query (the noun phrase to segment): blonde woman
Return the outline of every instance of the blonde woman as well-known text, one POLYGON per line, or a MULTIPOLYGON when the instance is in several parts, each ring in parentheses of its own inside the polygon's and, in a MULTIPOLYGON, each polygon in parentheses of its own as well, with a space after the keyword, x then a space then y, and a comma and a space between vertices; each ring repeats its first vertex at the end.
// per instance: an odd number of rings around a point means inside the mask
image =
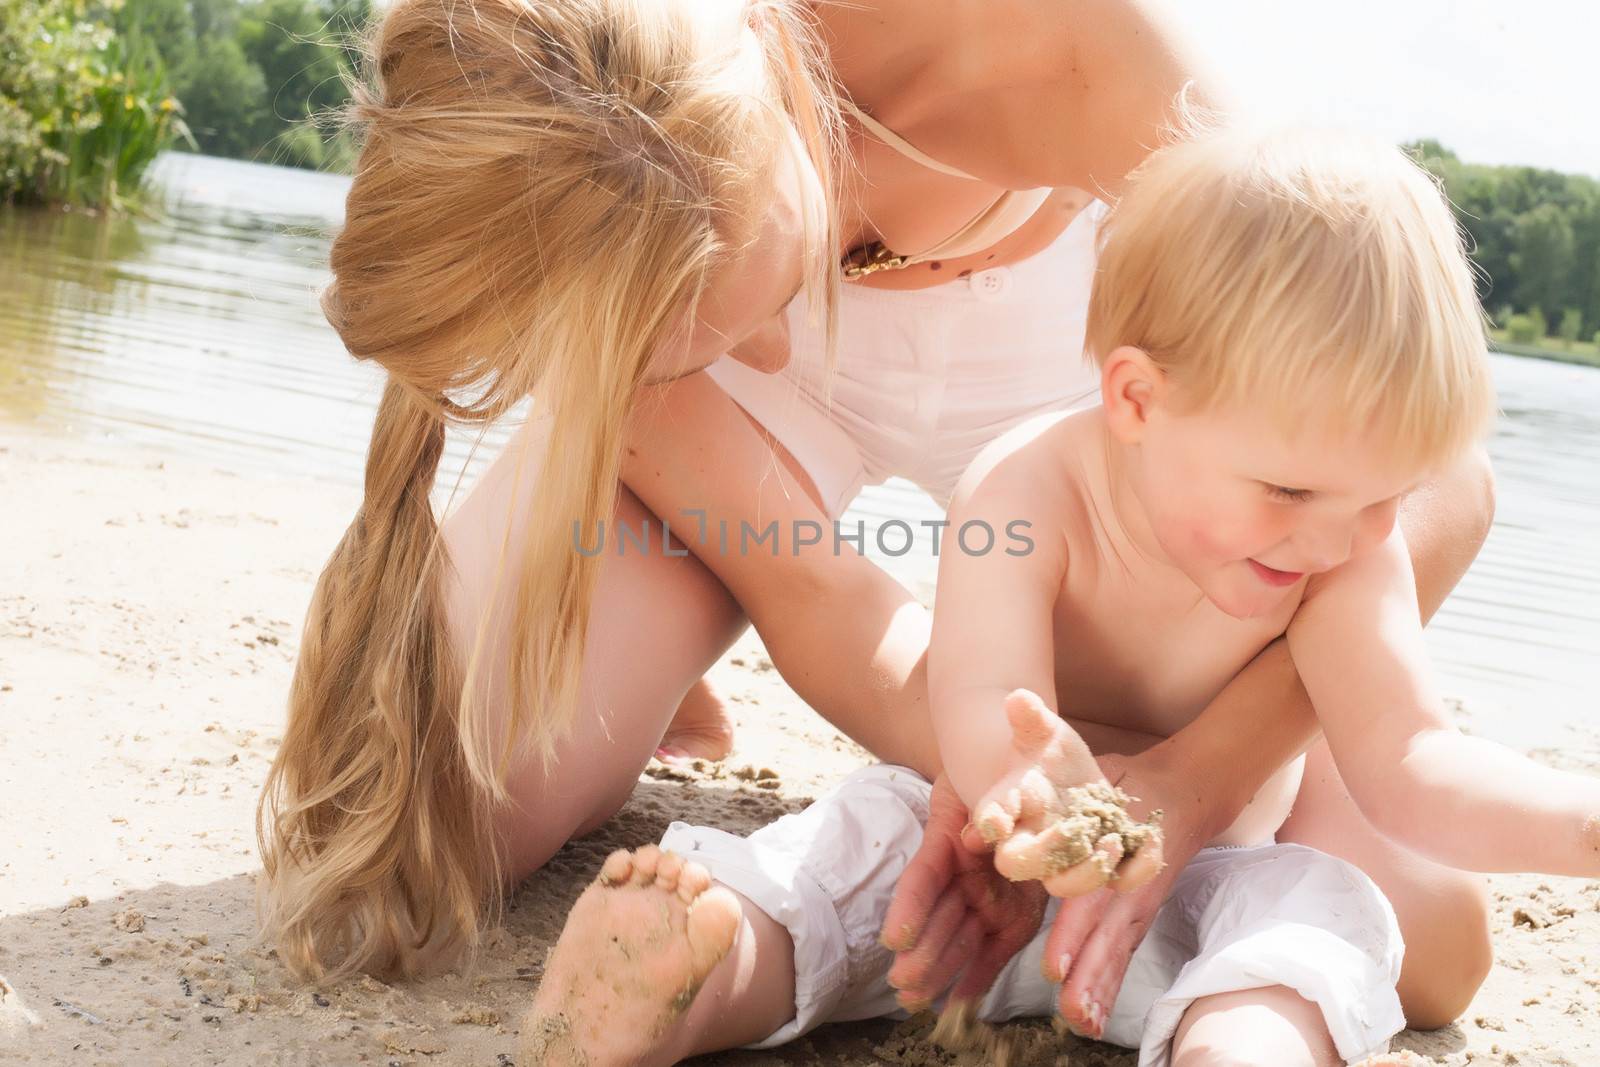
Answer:
MULTIPOLYGON (((938 774, 923 668, 929 618, 909 594, 847 545, 794 543, 797 529, 827 528, 863 483, 904 474, 944 503, 966 463, 992 438, 1034 414, 1093 402, 1097 381, 1079 355, 1094 252, 1091 196, 1112 197, 1167 124, 1182 90, 1201 106, 1224 106, 1214 79, 1158 8, 1130 1, 930 5, 908 0, 396 0, 372 34, 372 84, 353 107, 365 139, 334 254, 325 312, 354 356, 379 361, 389 376, 372 435, 363 504, 320 579, 308 617, 284 735, 260 811, 268 928, 288 966, 305 975, 414 973, 470 949, 499 892, 615 812, 658 747, 721 754, 727 725, 701 675, 749 623, 800 697, 882 759, 938 774), (447 420, 479 424, 533 394, 539 412, 440 529, 429 504, 447 420), (694 536, 695 517, 763 532, 776 522, 781 551, 694 536), (649 547, 590 551, 601 525, 650 532, 649 547)), ((1315 723, 1282 644, 1272 646, 1178 736, 1117 766, 1123 786, 1166 812, 1168 870, 1137 892, 1061 911, 1076 947, 1072 981, 1106 999, 1177 870, 1233 821, 1278 767, 1315 740, 1315 723)), ((1404 853, 1363 821, 1318 744, 1301 783, 1282 839, 1313 845, 1358 863, 1391 898, 1409 947, 1399 992, 1413 1025, 1442 1025, 1468 1001, 1489 965, 1485 894, 1477 881, 1404 853)), ((1493 506, 1482 459, 1414 499, 1404 518, 1424 611, 1430 615, 1477 552, 1493 506)), ((967 815, 956 803, 934 820, 906 895, 914 929, 955 869, 973 865, 955 843, 967 815)), ((980 908, 974 916, 1004 946, 1026 943, 1041 911, 980 908)), ((931 983, 943 948, 933 928, 906 958, 931 983)))

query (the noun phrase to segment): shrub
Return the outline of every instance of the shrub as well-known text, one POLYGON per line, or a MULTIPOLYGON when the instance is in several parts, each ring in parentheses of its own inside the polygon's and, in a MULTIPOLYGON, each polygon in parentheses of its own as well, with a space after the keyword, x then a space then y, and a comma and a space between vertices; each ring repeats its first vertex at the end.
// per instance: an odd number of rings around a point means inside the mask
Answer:
POLYGON ((1540 307, 1535 306, 1527 313, 1534 329, 1536 340, 1542 340, 1549 336, 1550 331, 1546 316, 1540 307))
POLYGON ((1509 340, 1518 344, 1531 344, 1540 338, 1534 322, 1528 315, 1516 314, 1509 319, 1507 326, 1507 332, 1509 340))
POLYGON ((1582 325, 1582 314, 1577 308, 1568 308, 1564 310, 1559 328, 1559 335, 1562 339, 1566 348, 1570 349, 1580 336, 1582 325))
POLYGON ((126 43, 115 34, 108 10, 87 0, 0 0, 0 198, 119 207, 135 190, 144 171, 160 151, 188 134, 175 99, 167 92, 167 71, 155 47, 142 42, 126 43))

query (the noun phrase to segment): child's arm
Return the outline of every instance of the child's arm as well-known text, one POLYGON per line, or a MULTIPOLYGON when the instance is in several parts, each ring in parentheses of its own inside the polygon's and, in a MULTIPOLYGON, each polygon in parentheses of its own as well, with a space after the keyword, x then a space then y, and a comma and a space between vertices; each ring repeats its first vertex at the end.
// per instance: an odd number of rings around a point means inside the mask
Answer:
POLYGON ((1321 722, 1339 771, 1364 815, 1388 837, 1442 864, 1482 872, 1520 871, 1600 877, 1600 781, 1543 767, 1500 745, 1461 734, 1450 721, 1433 684, 1419 619, 1410 560, 1398 527, 1383 546, 1353 560, 1314 583, 1288 631, 1291 652, 1321 722))
MULTIPOLYGON (((980 803, 1017 769, 1004 699, 1019 687, 1038 694, 1053 715, 1057 710, 1054 675, 1053 609, 1066 573, 1066 548, 1063 527, 1059 465, 1048 448, 1048 431, 1035 437, 1009 433, 984 452, 964 476, 952 500, 942 541, 928 667, 930 709, 944 769, 959 796, 977 818, 980 803), (970 524, 967 543, 977 549, 988 540, 981 523, 995 532, 994 546, 985 553, 963 551, 960 530, 970 524), (1008 530, 1032 541, 1029 547, 1007 534, 1008 530)), ((1098 767, 1086 752, 1082 781, 1100 781, 1098 767)))

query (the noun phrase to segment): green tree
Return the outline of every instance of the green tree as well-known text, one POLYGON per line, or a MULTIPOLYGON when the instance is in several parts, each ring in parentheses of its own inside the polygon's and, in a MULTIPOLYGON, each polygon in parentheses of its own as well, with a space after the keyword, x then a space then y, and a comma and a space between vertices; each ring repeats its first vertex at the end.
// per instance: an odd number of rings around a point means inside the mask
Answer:
POLYGON ((1515 300, 1525 307, 1560 307, 1577 303, 1570 291, 1576 250, 1571 223, 1556 203, 1545 202, 1522 214, 1515 223, 1510 265, 1516 276, 1515 300))
POLYGON ((261 70, 272 92, 271 105, 274 115, 286 125, 296 123, 324 109, 345 101, 338 48, 326 26, 326 15, 306 0, 261 0, 244 11, 236 37, 243 51, 261 70))
POLYGON ((275 128, 267 107, 268 87, 260 69, 247 58, 237 42, 229 37, 206 42, 189 70, 187 95, 183 98, 190 125, 201 151, 211 154, 248 159, 262 142, 273 134, 275 128))
POLYGON ((1585 322, 1593 326, 1600 326, 1600 181, 1593 186, 1592 197, 1586 198, 1574 220, 1575 263, 1572 284, 1572 304, 1581 310, 1585 322))
POLYGON ((1531 344, 1537 341, 1539 337, 1536 327, 1530 316, 1523 314, 1512 315, 1506 326, 1508 336, 1511 341, 1518 344, 1531 344))
POLYGON ((236 33, 242 8, 240 0, 189 0, 196 39, 201 40, 230 38, 236 33))
POLYGON ((177 80, 185 66, 194 60, 196 52, 196 31, 189 0, 125 0, 113 16, 113 24, 118 34, 131 41, 141 39, 158 48, 166 65, 177 80))

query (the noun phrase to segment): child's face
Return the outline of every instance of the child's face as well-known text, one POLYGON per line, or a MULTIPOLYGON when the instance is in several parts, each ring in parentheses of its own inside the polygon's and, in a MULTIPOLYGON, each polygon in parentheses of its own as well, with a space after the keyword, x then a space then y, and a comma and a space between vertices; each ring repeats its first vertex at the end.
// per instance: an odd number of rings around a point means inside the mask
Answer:
POLYGON ((1287 436, 1257 409, 1186 411, 1158 404, 1145 423, 1130 471, 1153 534, 1165 554, 1224 612, 1238 618, 1267 614, 1300 589, 1308 576, 1332 569, 1381 543, 1391 533, 1401 497, 1424 478, 1415 465, 1368 443, 1358 429, 1306 427, 1287 436))

